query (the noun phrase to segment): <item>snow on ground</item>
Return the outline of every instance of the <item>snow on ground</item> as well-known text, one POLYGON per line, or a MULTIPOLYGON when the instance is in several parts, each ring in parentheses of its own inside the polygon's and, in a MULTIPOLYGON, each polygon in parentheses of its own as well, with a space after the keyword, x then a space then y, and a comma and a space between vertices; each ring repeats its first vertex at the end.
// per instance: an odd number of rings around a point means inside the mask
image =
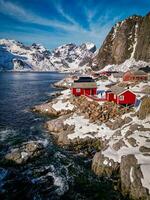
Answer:
POLYGON ((119 71, 125 72, 129 70, 134 66, 136 66, 138 68, 146 66, 150 64, 150 63, 149 63, 142 61, 135 61, 135 59, 133 58, 131 58, 127 60, 123 63, 119 65, 113 65, 115 64, 111 65, 108 65, 104 67, 101 71, 118 71, 119 68, 119 71))
MULTIPOLYGON (((150 144, 149 140, 150 136, 150 131, 147 131, 135 130, 134 133, 126 137, 126 133, 129 129, 131 124, 136 124, 143 125, 145 129, 146 128, 150 128, 150 119, 149 117, 144 120, 140 120, 136 117, 132 117, 133 121, 128 124, 126 124, 119 129, 116 129, 121 131, 121 135, 117 136, 113 135, 109 141, 108 145, 110 146, 105 150, 101 152, 106 157, 110 159, 114 160, 114 162, 121 162, 121 158, 122 156, 132 154, 136 157, 138 164, 140 164, 141 169, 143 176, 143 178, 141 179, 143 186, 149 189, 150 192, 150 172, 149 174, 150 168, 150 153, 147 152, 147 156, 144 156, 144 152, 143 154, 140 150, 140 147, 143 147, 150 148, 150 144), (124 143, 124 145, 120 147, 120 148, 118 151, 114 149, 114 144, 118 143, 121 139, 124 143), (135 144, 133 144, 129 143, 128 139, 131 139, 135 141, 135 144)), ((127 114, 123 116, 126 116, 130 114, 127 114)), ((130 175, 132 174, 132 170, 130 173, 130 175)), ((131 176, 131 180, 131 182, 133 178, 131 176)))
POLYGON ((74 105, 69 102, 70 101, 62 102, 62 100, 59 100, 58 102, 52 105, 52 109, 53 107, 56 111, 67 110, 71 110, 71 112, 74 108, 74 105))
POLYGON ((131 57, 129 58, 134 58, 134 56, 137 44, 137 34, 138 28, 138 24, 136 24, 135 27, 135 33, 134 38, 134 42, 132 46, 133 46, 133 52, 132 50, 131 57))
POLYGON ((72 114, 74 115, 64 121, 64 124, 73 125, 75 126, 74 133, 68 135, 68 137, 69 139, 82 138, 88 137, 93 138, 102 138, 103 140, 108 139, 112 136, 112 132, 105 124, 99 125, 95 123, 91 123, 90 124, 89 119, 85 119, 84 116, 80 116, 76 114, 72 114))
POLYGON ((133 176, 133 167, 131 167, 130 172, 130 177, 131 183, 134 181, 133 176))
POLYGON ((136 92, 140 92, 139 91, 141 92, 144 88, 144 87, 148 85, 149 83, 140 82, 140 83, 132 87, 132 90, 136 92))

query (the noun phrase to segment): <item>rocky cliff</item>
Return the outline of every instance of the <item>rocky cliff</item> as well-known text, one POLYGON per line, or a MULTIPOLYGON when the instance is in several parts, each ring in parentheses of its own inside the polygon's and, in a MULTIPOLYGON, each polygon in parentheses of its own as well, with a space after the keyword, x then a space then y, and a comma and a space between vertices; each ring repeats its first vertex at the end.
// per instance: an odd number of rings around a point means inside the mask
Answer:
POLYGON ((148 62, 150 62, 150 13, 148 13, 145 17, 135 15, 128 18, 123 21, 117 23, 111 30, 107 36, 99 51, 97 55, 93 60, 93 69, 101 69, 107 65, 112 64, 120 64, 124 62, 125 60, 134 58, 136 61, 141 60, 148 62))

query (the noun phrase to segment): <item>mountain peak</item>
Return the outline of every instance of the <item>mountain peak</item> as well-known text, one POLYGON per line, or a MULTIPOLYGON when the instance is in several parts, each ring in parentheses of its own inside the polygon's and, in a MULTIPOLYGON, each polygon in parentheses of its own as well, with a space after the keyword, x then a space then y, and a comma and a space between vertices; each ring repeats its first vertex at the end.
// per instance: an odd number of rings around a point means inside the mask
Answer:
POLYGON ((62 45, 52 51, 52 53, 46 49, 46 48, 39 44, 34 43, 30 46, 26 46, 23 44, 14 40, 5 39, 1 39, 0 42, 0 68, 6 70, 24 70, 45 71, 73 71, 86 70, 86 69, 90 62, 91 64, 91 60, 93 56, 93 52, 94 44, 87 43, 83 45, 78 46, 72 43, 62 45))
POLYGON ((93 65, 94 65, 98 66, 98 70, 110 64, 120 64, 124 62, 125 62, 125 60, 134 58, 137 62, 137 60, 142 60, 148 62, 150 61, 150 36, 149 38, 150 32, 150 17, 145 20, 146 16, 144 17, 137 15, 133 15, 122 21, 117 23, 111 30, 107 36, 97 55, 93 60, 93 65))

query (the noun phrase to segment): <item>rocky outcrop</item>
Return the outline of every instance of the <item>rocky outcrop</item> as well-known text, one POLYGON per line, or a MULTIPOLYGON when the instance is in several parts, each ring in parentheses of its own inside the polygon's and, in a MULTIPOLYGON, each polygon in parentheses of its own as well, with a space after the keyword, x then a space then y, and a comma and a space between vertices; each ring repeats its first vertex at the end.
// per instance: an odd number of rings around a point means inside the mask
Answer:
POLYGON ((71 141, 68 139, 67 135, 73 131, 74 130, 74 126, 65 125, 64 123, 65 119, 69 117, 71 115, 64 115, 66 116, 62 116, 56 119, 48 121, 45 125, 50 133, 54 136, 57 141, 58 144, 63 146, 65 145, 69 145, 71 141))
POLYGON ((90 119, 90 122, 94 122, 101 123, 101 122, 105 123, 109 121, 109 119, 114 119, 118 117, 127 112, 129 112, 126 109, 122 108, 121 109, 118 105, 111 102, 106 102, 102 105, 95 101, 90 101, 87 97, 83 96, 80 97, 71 99, 71 103, 75 105, 78 108, 79 112, 83 114, 86 118, 90 119))
POLYGON ((35 112, 37 112, 51 116, 58 116, 58 112, 54 109, 53 110, 52 105, 50 101, 49 103, 47 103, 40 105, 35 106, 32 110, 35 112))
POLYGON ((129 117, 125 117, 124 119, 120 118, 115 119, 115 121, 111 122, 110 120, 107 124, 109 127, 110 128, 113 130, 115 130, 122 127, 122 126, 131 122, 133 120, 129 117))
POLYGON ((104 175, 111 176, 117 173, 118 173, 119 167, 120 167, 119 163, 113 161, 113 159, 110 159, 104 156, 101 152, 97 152, 94 157, 92 163, 92 169, 94 172, 96 174, 100 176, 104 175))
POLYGON ((149 96, 145 96, 142 101, 140 108, 137 113, 137 115, 139 118, 140 119, 145 119, 145 118, 150 116, 150 97, 149 96))
POLYGON ((41 155, 43 153, 44 149, 44 147, 42 143, 34 141, 30 141, 32 142, 24 143, 22 146, 15 149, 10 149, 12 150, 5 155, 5 159, 6 161, 10 161, 17 164, 24 164, 30 159, 32 159, 36 157, 41 155))
POLYGON ((143 176, 140 166, 140 164, 138 164, 137 160, 134 155, 129 155, 123 156, 121 157, 121 161, 120 163, 116 162, 115 163, 113 159, 110 159, 102 154, 101 152, 97 152, 94 157, 92 163, 92 169, 96 175, 101 176, 107 175, 108 177, 116 175, 121 177, 120 178, 118 181, 120 182, 121 186, 122 193, 124 196, 128 196, 133 199, 136 200, 142 199, 145 200, 149 200, 150 197, 148 189, 144 187, 141 180, 142 180, 143 176))
POLYGON ((148 200, 150 197, 150 196, 147 189, 143 187, 141 180, 143 177, 140 167, 140 166, 137 162, 137 160, 134 155, 126 155, 128 156, 123 156, 121 159, 120 169, 121 187, 122 191, 125 196, 128 195, 133 199, 139 200, 140 199, 148 200))
POLYGON ((128 18, 123 21, 117 23, 111 30, 107 36, 99 51, 97 55, 93 60, 93 68, 96 69, 101 69, 107 65, 110 64, 119 64, 123 63, 126 59, 134 58, 136 61, 141 60, 148 62, 150 62, 150 13, 143 17, 134 15, 134 16, 128 18))
POLYGON ((36 106, 32 108, 32 111, 35 112, 39 112, 39 113, 47 115, 53 117, 58 117, 64 115, 66 115, 70 113, 74 110, 73 105, 71 105, 71 109, 69 106, 70 104, 68 100, 66 99, 63 100, 59 99, 54 99, 53 101, 39 105, 36 106), (54 106, 55 104, 55 108, 54 106))

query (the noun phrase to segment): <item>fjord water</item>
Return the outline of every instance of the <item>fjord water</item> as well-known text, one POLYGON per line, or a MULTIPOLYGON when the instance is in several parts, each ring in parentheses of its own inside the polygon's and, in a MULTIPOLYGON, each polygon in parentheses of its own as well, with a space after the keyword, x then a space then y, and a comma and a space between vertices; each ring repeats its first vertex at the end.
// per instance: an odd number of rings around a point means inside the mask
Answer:
POLYGON ((119 192, 113 189, 112 181, 106 178, 97 178, 90 170, 90 162, 86 159, 80 157, 66 150, 55 145, 49 133, 44 128, 44 122, 49 118, 31 112, 30 108, 35 105, 40 104, 48 100, 53 92, 59 90, 52 86, 53 83, 63 78, 66 74, 54 73, 9 73, 0 73, 0 159, 2 160, 5 154, 13 148, 18 148, 22 143, 30 141, 39 141, 45 145, 46 150, 48 153, 35 159, 24 165, 16 166, 18 165, 10 165, 0 162, 0 199, 33 199, 37 200, 42 199, 87 199, 109 199, 123 199, 119 192))

